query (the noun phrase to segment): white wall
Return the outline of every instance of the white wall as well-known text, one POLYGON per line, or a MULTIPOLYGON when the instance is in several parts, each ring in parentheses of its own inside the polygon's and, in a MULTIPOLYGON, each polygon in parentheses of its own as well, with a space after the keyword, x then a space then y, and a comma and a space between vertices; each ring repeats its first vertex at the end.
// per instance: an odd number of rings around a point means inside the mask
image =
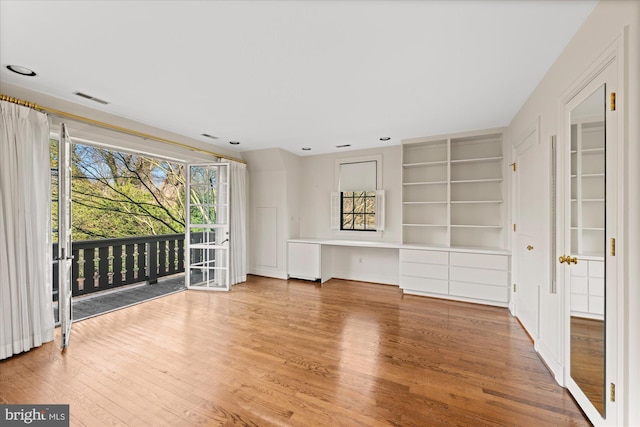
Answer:
POLYGON ((300 237, 332 239, 361 240, 373 240, 389 242, 401 242, 401 208, 402 198, 400 145, 376 149, 358 150, 322 155, 301 157, 300 180, 303 186, 300 195, 300 237), (330 222, 330 193, 336 191, 335 166, 337 160, 369 156, 382 155, 382 187, 385 191, 386 204, 385 215, 386 213, 385 230, 381 234, 366 232, 332 230, 330 222))
MULTIPOLYGON (((401 173, 401 155, 400 145, 377 149, 357 150, 331 154, 303 157, 301 161, 300 176, 301 187, 299 203, 300 215, 300 237, 349 240, 371 240, 385 242, 400 242, 402 238, 401 217, 402 196, 401 173), (336 160, 382 155, 382 187, 385 191, 385 230, 380 233, 335 230, 331 229, 330 194, 338 190, 336 184, 336 160)), ((399 275, 399 266, 398 251, 370 248, 334 247, 331 252, 333 277, 352 280, 398 285, 399 275)))
MULTIPOLYGON (((398 243, 401 239, 401 181, 400 146, 393 146, 379 149, 359 150, 335 154, 300 157, 280 149, 258 150, 243 153, 248 164, 249 178, 249 273, 286 279, 286 240, 293 238, 312 238, 389 241, 398 243), (335 190, 335 160, 374 155, 382 155, 382 182, 386 200, 386 230, 381 233, 335 231, 330 228, 330 194, 335 190)), ((397 251, 363 248, 352 248, 342 247, 331 250, 333 277, 398 285, 398 258, 397 251)))
MULTIPOLYGON (((182 161, 200 162, 205 161, 212 161, 212 155, 194 150, 188 147, 205 150, 238 159, 244 159, 239 152, 227 148, 190 138, 101 111, 76 103, 67 101, 4 82, 0 82, 3 94, 65 112, 129 129, 139 132, 174 141, 185 146, 178 146, 153 140, 147 140, 142 138, 90 125, 65 118, 60 119, 53 117, 54 124, 61 120, 68 124, 71 138, 82 138, 100 143, 109 145, 113 148, 182 161)), ((56 130, 56 126, 52 126, 52 130, 56 130)))
MULTIPOLYGON (((548 151, 551 135, 560 134, 558 119, 559 98, 618 36, 626 32, 626 78, 624 90, 618 93, 619 104, 627 126, 625 135, 621 135, 621 148, 625 151, 628 164, 626 192, 624 196, 627 201, 625 222, 626 241, 619 255, 626 258, 625 280, 624 299, 626 307, 621 306, 620 311, 626 313, 618 329, 626 333, 619 338, 624 361, 619 368, 618 376, 624 384, 621 391, 618 386, 618 401, 624 408, 624 419, 618 419, 619 425, 640 425, 640 311, 640 244, 640 231, 637 214, 640 210, 638 190, 640 186, 640 151, 637 146, 640 139, 640 57, 640 2, 606 0, 597 6, 510 124, 509 131, 511 139, 521 135, 540 117, 540 131, 541 143, 536 162, 540 172, 540 185, 548 185, 550 170, 548 151)), ((540 296, 540 337, 536 345, 551 368, 558 370, 563 364, 563 349, 562 336, 563 324, 562 289, 556 294, 548 293, 549 286, 542 286, 540 296)), ((550 230, 550 217, 546 215, 539 218, 545 229, 550 230)), ((540 212, 549 212, 549 198, 534 201, 546 207, 540 212)), ((544 249, 549 255, 551 242, 547 241, 544 249)), ((555 372, 557 377, 563 374, 555 372)))
POLYGON ((248 165, 249 200, 248 207, 248 273, 284 279, 287 279, 287 268, 286 245, 287 239, 297 237, 298 215, 299 158, 291 153, 278 148, 245 152, 244 156, 248 165))

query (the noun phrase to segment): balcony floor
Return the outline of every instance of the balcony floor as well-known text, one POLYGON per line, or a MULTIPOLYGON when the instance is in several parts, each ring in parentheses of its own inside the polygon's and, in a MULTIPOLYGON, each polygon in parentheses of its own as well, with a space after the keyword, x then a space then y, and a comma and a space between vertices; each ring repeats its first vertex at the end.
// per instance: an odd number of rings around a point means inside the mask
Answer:
POLYGON ((185 284, 184 273, 183 273, 164 278, 160 278, 156 284, 136 284, 113 290, 84 296, 74 297, 72 302, 73 308, 73 316, 74 322, 103 314, 160 297, 185 290, 185 284))

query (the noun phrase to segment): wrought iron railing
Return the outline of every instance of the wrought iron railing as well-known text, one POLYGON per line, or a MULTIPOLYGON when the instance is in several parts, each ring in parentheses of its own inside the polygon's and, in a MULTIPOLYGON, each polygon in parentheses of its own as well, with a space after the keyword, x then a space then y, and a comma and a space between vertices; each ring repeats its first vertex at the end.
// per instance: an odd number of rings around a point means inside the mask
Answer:
MULTIPOLYGON (((74 258, 72 266, 72 296, 78 296, 119 287, 140 282, 156 283, 159 277, 184 272, 184 234, 170 234, 164 235, 96 240, 73 241, 72 250, 74 258)), ((58 265, 54 262, 53 269, 53 299, 57 301, 58 291, 58 265)), ((54 260, 57 254, 58 245, 54 242, 53 247, 54 260)))

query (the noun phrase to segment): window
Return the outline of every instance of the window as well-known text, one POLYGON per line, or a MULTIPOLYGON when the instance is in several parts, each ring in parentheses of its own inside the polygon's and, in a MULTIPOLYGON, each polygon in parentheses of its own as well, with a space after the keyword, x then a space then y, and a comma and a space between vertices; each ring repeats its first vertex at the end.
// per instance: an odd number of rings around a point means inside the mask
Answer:
POLYGON ((341 221, 340 230, 352 230, 377 231, 376 214, 376 191, 349 191, 340 193, 341 203, 341 214, 340 212, 341 221))
POLYGON ((381 156, 373 156, 374 157, 343 160, 336 162, 336 172, 338 192, 332 194, 332 228, 339 230, 358 231, 381 231, 383 227, 383 193, 380 189, 380 172, 381 156))

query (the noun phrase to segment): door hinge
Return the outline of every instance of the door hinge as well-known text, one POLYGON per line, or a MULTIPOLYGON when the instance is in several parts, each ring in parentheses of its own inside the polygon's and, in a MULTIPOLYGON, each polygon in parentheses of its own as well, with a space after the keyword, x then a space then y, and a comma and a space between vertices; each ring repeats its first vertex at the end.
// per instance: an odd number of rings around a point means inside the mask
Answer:
POLYGON ((516 168, 517 168, 515 161, 514 163, 511 163, 510 165, 512 168, 513 172, 516 172, 516 168))
POLYGON ((611 238, 610 240, 611 244, 611 256, 615 256, 616 248, 615 242, 615 238, 611 238))
POLYGON ((516 284, 513 284, 513 292, 516 292, 516 284))
POLYGON ((610 400, 611 402, 615 402, 615 385, 614 383, 610 383, 610 400))
POLYGON ((610 95, 610 109, 611 111, 615 111, 616 109, 616 94, 617 93, 613 92, 610 95))
POLYGON ((514 222, 513 227, 513 232, 516 232, 516 225, 514 222))

